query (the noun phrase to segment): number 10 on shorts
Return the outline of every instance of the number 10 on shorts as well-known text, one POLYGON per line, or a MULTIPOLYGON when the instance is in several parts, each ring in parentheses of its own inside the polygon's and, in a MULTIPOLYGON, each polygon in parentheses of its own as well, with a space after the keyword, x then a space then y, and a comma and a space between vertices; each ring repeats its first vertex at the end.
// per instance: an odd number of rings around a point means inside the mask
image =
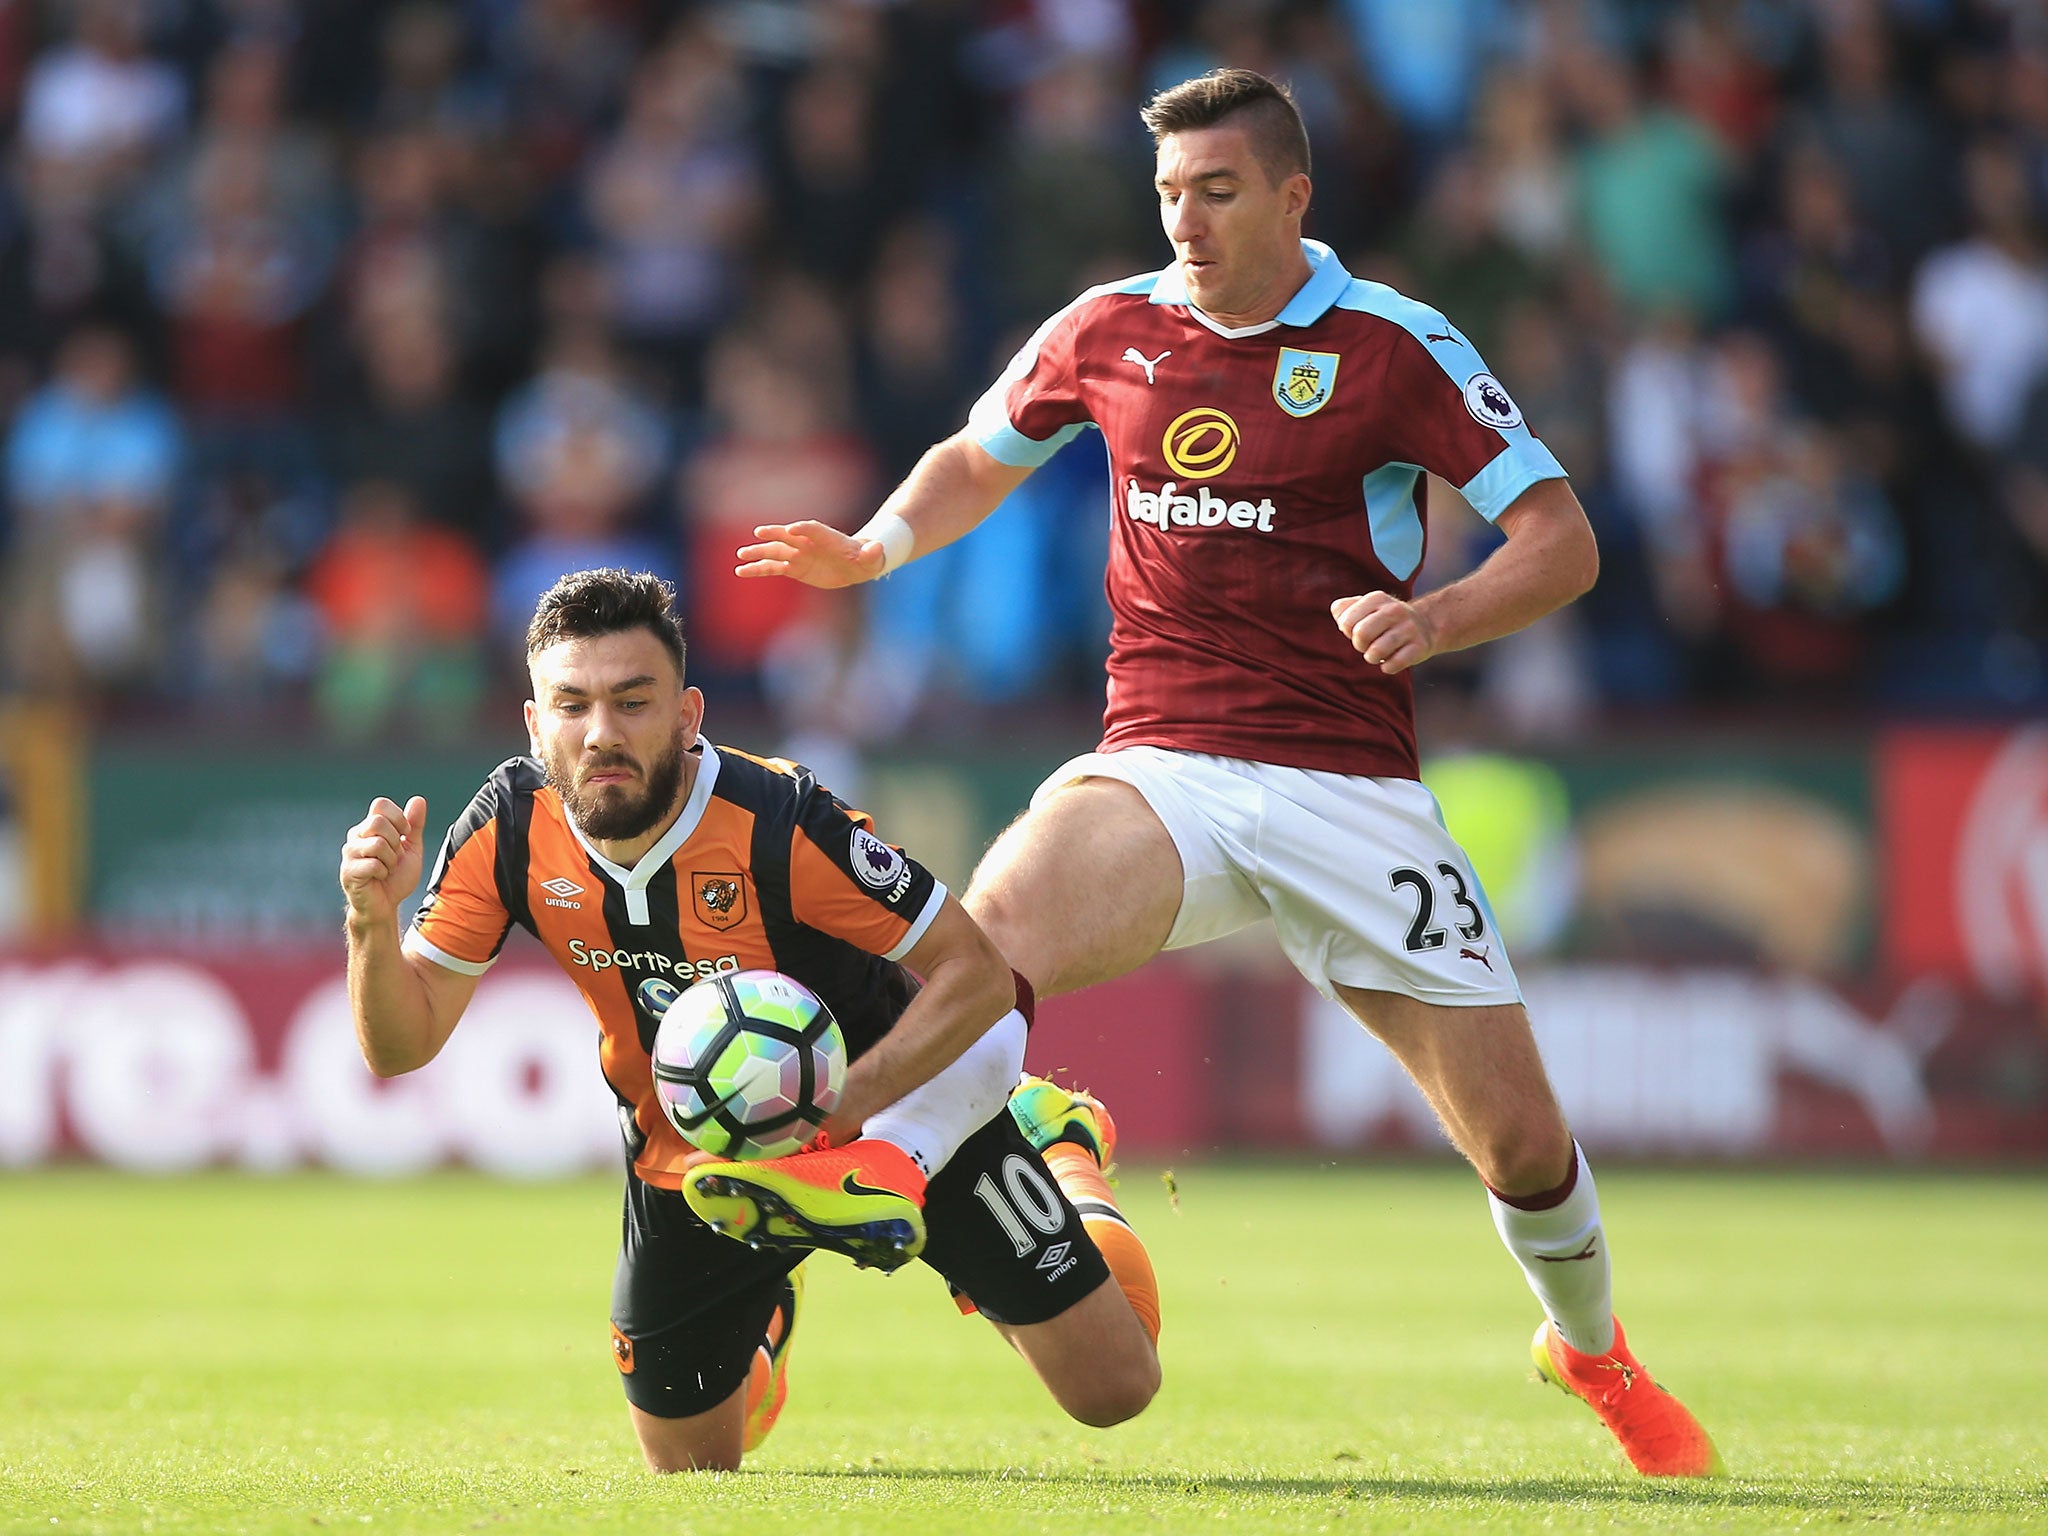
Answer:
POLYGON ((992 1175, 985 1174, 976 1182, 975 1192, 1010 1238, 1017 1256, 1025 1256, 1041 1245, 1031 1235, 1031 1228, 1048 1237, 1059 1234, 1066 1221, 1058 1194, 1048 1183, 1043 1173, 1013 1152, 1003 1159, 1001 1189, 992 1175))

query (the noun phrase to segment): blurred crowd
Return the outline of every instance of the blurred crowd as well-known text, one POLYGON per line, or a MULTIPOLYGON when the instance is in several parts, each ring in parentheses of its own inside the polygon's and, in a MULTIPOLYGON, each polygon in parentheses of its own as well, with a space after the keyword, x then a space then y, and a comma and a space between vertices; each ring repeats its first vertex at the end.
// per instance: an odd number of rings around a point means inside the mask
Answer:
MULTIPOLYGON (((177 0, 0 0, 0 436, 4 436, 0 651, 5 687, 146 713, 312 709, 335 737, 464 735, 514 678, 531 600, 562 570, 608 562, 662 571, 685 593, 695 679, 845 746, 1025 705, 1099 699, 1107 497, 1100 437, 1084 433, 973 538, 846 599, 731 576, 731 553, 757 523, 816 518, 850 529, 965 409, 1030 327, 1084 286, 1164 264, 1137 106, 1151 90, 1223 63, 1290 80, 1317 155, 1310 228, 1353 268, 1438 306, 1468 333, 1571 473, 1604 543, 1604 581, 1578 608, 1446 675, 1510 731, 1552 731, 1601 710, 1779 703, 1894 709, 2038 709, 2048 693, 2048 8, 2034 0, 177 0)), ((1490 536, 1439 493, 1426 578, 1446 580, 1484 554, 1490 536)))

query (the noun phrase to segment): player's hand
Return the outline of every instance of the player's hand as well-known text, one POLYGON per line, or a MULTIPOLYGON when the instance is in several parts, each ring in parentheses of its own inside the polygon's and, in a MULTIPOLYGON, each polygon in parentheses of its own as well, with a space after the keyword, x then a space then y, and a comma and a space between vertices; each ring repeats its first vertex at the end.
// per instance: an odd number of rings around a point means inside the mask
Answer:
POLYGON ((735 573, 742 578, 785 576, 814 587, 834 589, 876 579, 884 574, 886 551, 878 540, 860 540, 820 522, 806 521, 788 525, 762 525, 754 530, 756 542, 738 548, 735 573))
POLYGON ((398 908, 420 879, 427 804, 423 797, 413 796, 402 809, 391 799, 381 797, 373 801, 364 820, 351 829, 342 850, 340 877, 351 923, 378 924, 395 922, 398 908))
POLYGON ((1368 662, 1377 664, 1386 675, 1394 675, 1418 664, 1436 653, 1437 636, 1432 625, 1413 605, 1380 590, 1331 602, 1332 618, 1354 647, 1368 662))

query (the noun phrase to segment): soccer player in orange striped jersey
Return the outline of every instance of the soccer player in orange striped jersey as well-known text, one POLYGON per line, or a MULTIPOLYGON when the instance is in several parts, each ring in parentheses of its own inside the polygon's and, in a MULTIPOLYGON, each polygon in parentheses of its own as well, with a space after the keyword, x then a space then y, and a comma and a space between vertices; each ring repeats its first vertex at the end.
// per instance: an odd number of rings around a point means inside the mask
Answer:
POLYGON ((924 1260, 976 1303, 1077 1419, 1104 1426, 1140 1412, 1159 1384, 1155 1348, 1074 1208, 1006 1107, 1023 1051, 1019 983, 1000 954, 942 884, 795 765, 718 748, 700 735, 705 700, 684 678, 685 648, 666 585, 645 574, 595 570, 566 577, 542 598, 528 635, 530 755, 501 765, 450 829, 413 927, 401 938, 396 913, 422 874, 426 804, 378 799, 343 848, 351 1005, 365 1061, 382 1076, 414 1070, 438 1054, 515 922, 531 930, 576 983, 599 1022, 599 1064, 618 1098, 630 1162, 610 1343, 645 1459, 656 1471, 734 1467, 774 1420, 785 1397, 797 1292, 787 1279, 809 1249, 801 1243, 751 1247, 711 1232, 680 1195, 688 1150, 654 1100, 649 1053, 657 1021, 645 979, 685 982, 731 970, 774 968, 803 981, 835 1011, 854 1059, 827 1135, 860 1173, 858 1193, 917 1221, 924 1260))

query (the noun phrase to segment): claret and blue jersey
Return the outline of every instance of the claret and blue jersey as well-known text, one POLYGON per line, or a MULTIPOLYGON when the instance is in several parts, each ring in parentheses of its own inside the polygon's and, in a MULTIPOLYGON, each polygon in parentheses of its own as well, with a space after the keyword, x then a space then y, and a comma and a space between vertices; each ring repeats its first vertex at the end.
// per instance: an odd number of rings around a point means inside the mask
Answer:
POLYGON ((1381 284, 1354 279, 1325 245, 1303 241, 1312 274, 1274 321, 1235 330, 1219 326, 1190 303, 1176 267, 1089 290, 1042 325, 971 412, 968 434, 1001 463, 1035 467, 1089 424, 1103 430, 1110 450, 1112 535, 1107 584, 1113 619, 1104 748, 1148 744, 1352 774, 1416 777, 1411 681, 1364 664, 1329 617, 1331 600, 1377 589, 1407 598, 1425 553, 1426 473, 1446 479, 1490 522, 1533 483, 1565 474, 1467 340, 1440 313, 1381 284))

